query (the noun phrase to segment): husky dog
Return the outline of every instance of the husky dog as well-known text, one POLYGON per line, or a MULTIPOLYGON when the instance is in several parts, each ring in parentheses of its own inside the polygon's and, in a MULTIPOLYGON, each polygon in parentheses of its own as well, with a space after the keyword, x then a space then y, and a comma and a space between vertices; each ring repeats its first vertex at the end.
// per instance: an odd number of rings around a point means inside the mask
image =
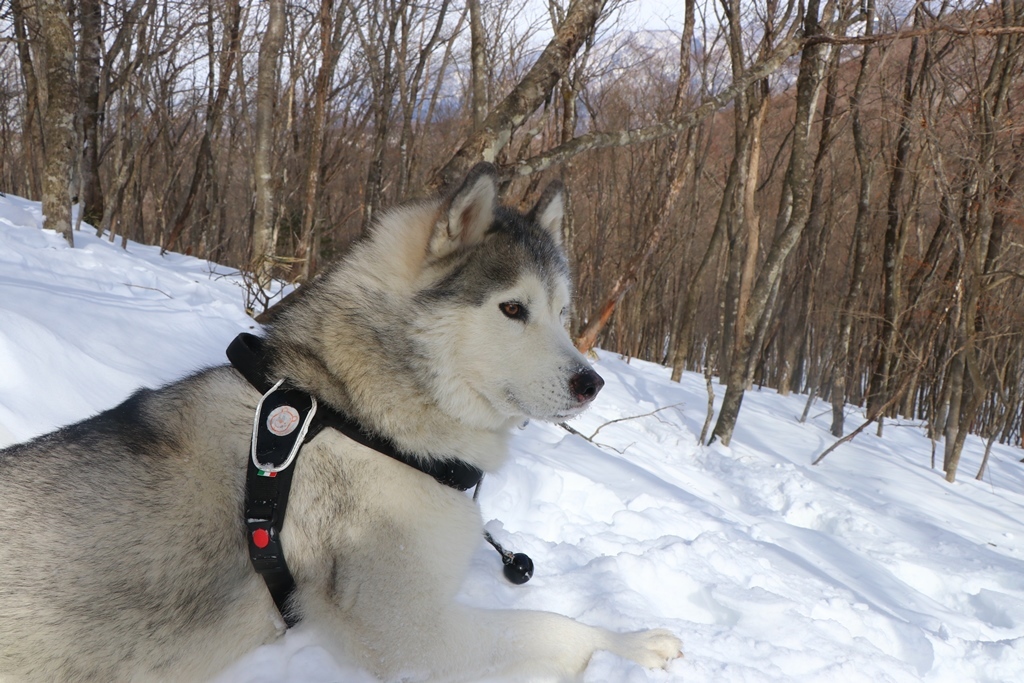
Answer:
MULTIPOLYGON (((243 508, 254 416, 261 394, 235 368, 222 365, 157 390, 141 390, 119 406, 75 425, 0 452, 0 681, 199 681, 208 679, 241 655, 282 635, 285 625, 265 583, 250 564, 243 508)), ((564 327, 570 296, 568 268, 559 237, 563 210, 562 187, 552 184, 528 215, 497 204, 495 169, 482 163, 447 197, 398 207, 269 326, 264 340, 270 371, 424 463, 458 460, 488 473, 505 461, 509 428, 529 418, 559 422, 583 411, 603 383, 572 345, 564 327)), ((663 667, 680 653, 680 640, 665 630, 619 634, 546 612, 472 609, 453 600, 481 538, 481 515, 470 496, 328 427, 307 442, 296 462, 281 544, 296 585, 287 609, 327 640, 335 651, 387 680, 471 681, 486 677, 577 677, 596 650, 605 649, 649 667, 663 667)))

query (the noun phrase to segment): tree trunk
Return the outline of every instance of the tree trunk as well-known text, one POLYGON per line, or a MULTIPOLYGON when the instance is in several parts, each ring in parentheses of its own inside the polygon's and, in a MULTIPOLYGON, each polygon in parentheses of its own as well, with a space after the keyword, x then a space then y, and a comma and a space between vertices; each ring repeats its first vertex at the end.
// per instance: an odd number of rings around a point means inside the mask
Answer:
POLYGON ((745 252, 739 276, 732 338, 730 363, 740 363, 747 367, 747 357, 742 351, 737 331, 745 328, 751 291, 755 277, 759 253, 761 222, 756 210, 755 199, 760 176, 760 162, 762 147, 762 130, 769 109, 770 99, 767 83, 763 81, 753 87, 755 93, 748 103, 751 109, 746 134, 749 139, 745 162, 747 167, 743 177, 742 206, 737 220, 742 223, 743 241, 745 252))
MULTIPOLYGON (((752 147, 760 138, 759 127, 763 120, 754 112, 761 110, 750 100, 759 98, 764 89, 753 84, 737 94, 734 109, 734 158, 737 174, 735 192, 723 196, 721 216, 724 212, 727 241, 724 288, 720 305, 722 322, 719 359, 720 381, 724 383, 731 374, 737 356, 738 330, 742 328, 743 310, 749 297, 749 278, 747 282, 747 295, 741 303, 744 275, 741 256, 744 240, 743 229, 748 227, 743 217, 747 202, 756 190, 756 178, 750 181, 752 147)), ((732 75, 734 83, 744 71, 745 53, 739 3, 720 0, 728 24, 727 41, 732 75)), ((768 10, 762 45, 763 51, 771 40, 770 24, 772 12, 768 10)), ((756 258, 757 251, 756 247, 747 249, 747 253, 756 258)))
POLYGON ((275 192, 272 180, 276 99, 276 92, 278 85, 278 64, 284 40, 285 22, 285 0, 270 0, 267 28, 260 45, 258 64, 256 101, 255 142, 253 165, 255 206, 250 263, 250 268, 256 279, 256 285, 260 290, 268 286, 271 276, 276 244, 274 226, 275 192))
MULTIPOLYGON (((775 236, 751 293, 743 329, 738 331, 736 347, 740 354, 730 371, 726 391, 712 438, 728 446, 738 417, 747 380, 747 354, 760 353, 760 349, 752 348, 757 325, 781 274, 786 259, 798 241, 806 224, 809 212, 810 184, 813 168, 809 145, 812 121, 815 112, 823 74, 825 50, 818 44, 810 44, 803 50, 797 81, 796 109, 791 151, 776 223, 775 236)), ((804 21, 804 35, 811 36, 820 33, 819 0, 811 0, 807 5, 804 21)))
POLYGON ((31 198, 40 197, 43 191, 41 165, 45 163, 45 154, 43 140, 43 116, 42 89, 37 77, 29 36, 38 32, 35 14, 29 14, 34 6, 30 3, 28 8, 24 7, 27 0, 11 0, 12 21, 21 71, 25 84, 25 116, 23 129, 26 133, 28 150, 26 155, 27 179, 31 198))
POLYGON ((112 192, 113 202, 105 202, 103 214, 100 222, 97 226, 97 237, 101 237, 105 232, 112 241, 114 236, 114 221, 115 209, 119 215, 124 215, 124 206, 126 190, 131 180, 141 153, 141 145, 131 150, 131 142, 126 123, 127 116, 122 111, 122 117, 115 145, 115 155, 117 163, 112 192))
POLYGON ((320 235, 317 210, 321 179, 320 175, 326 126, 327 106, 330 84, 338 61, 340 37, 342 29, 343 16, 334 17, 333 0, 321 0, 319 17, 321 54, 321 65, 316 77, 314 111, 307 144, 305 163, 307 169, 303 184, 303 202, 301 238, 296 250, 296 258, 299 263, 301 280, 307 281, 317 272, 320 235))
POLYGON ((99 171, 101 136, 101 123, 103 115, 100 99, 100 74, 102 9, 99 0, 79 0, 79 20, 81 28, 81 39, 79 57, 79 90, 82 132, 81 156, 80 167, 82 191, 79 197, 80 217, 95 226, 100 225, 104 211, 104 198, 99 171))
MULTIPOLYGON (((883 251, 883 307, 877 359, 869 391, 869 410, 888 401, 888 387, 894 362, 896 342, 902 305, 902 266, 906 240, 901 203, 911 141, 912 114, 917 92, 915 75, 920 40, 916 38, 912 42, 905 70, 904 89, 887 203, 887 219, 883 251)), ((928 70, 927 56, 921 68, 922 75, 928 70)))
POLYGON ((77 89, 75 81, 75 46, 71 23, 64 3, 56 0, 38 0, 37 8, 45 55, 45 91, 44 124, 45 164, 43 185, 42 210, 45 217, 44 227, 62 234, 70 245, 74 247, 74 235, 72 230, 70 188, 74 139, 74 119, 77 108, 77 89))
POLYGON ((834 140, 832 130, 838 96, 838 75, 841 51, 833 50, 829 58, 820 137, 814 164, 814 172, 807 226, 807 248, 808 258, 804 267, 803 292, 799 302, 799 311, 794 329, 799 337, 799 343, 788 343, 781 355, 785 359, 781 371, 785 373, 785 382, 780 377, 778 391, 784 396, 792 390, 800 391, 805 377, 810 333, 808 329, 818 290, 817 284, 824 260, 818 256, 824 252, 832 222, 825 220, 823 195, 826 157, 834 140))
POLYGON ((470 18, 471 54, 471 108, 473 127, 474 132, 478 131, 484 122, 487 113, 486 82, 486 62, 485 45, 486 37, 484 31, 480 0, 466 0, 470 18))
MULTIPOLYGON (((422 116, 422 103, 420 96, 422 88, 431 77, 427 69, 437 47, 442 41, 450 0, 442 0, 437 10, 434 27, 429 39, 419 47, 416 64, 410 77, 408 66, 408 55, 399 62, 398 84, 402 111, 402 127, 398 146, 399 152, 399 168, 398 177, 395 182, 395 196, 403 200, 408 197, 416 156, 416 143, 414 121, 419 120, 425 123, 432 120, 430 109, 434 102, 429 102, 427 116, 422 116)), ((439 72, 444 75, 444 64, 450 51, 450 42, 460 35, 460 29, 468 10, 462 13, 448 42, 439 72)), ((404 31, 409 32, 412 28, 405 26, 404 31)), ((436 89, 432 94, 435 99, 438 94, 436 89)))

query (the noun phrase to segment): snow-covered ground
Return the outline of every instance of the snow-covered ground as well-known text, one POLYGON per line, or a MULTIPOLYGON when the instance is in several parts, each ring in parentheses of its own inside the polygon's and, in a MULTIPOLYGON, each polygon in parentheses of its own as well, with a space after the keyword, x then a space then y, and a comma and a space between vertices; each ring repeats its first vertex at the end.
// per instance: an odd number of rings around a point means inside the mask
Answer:
MULTIPOLYGON (((600 351, 596 367, 608 382, 594 408, 571 425, 591 441, 552 425, 532 424, 514 436, 511 464, 484 482, 479 500, 487 527, 501 543, 533 556, 537 575, 524 587, 505 583, 497 554, 482 540, 461 598, 473 605, 549 609, 617 630, 665 626, 682 637, 686 654, 666 671, 647 671, 602 652, 594 658, 585 680, 592 683, 656 681, 754 682, 1015 681, 1024 676, 1024 468, 1021 449, 996 446, 985 481, 974 481, 982 447, 978 439, 968 439, 959 482, 950 486, 930 466, 930 444, 917 424, 887 424, 883 440, 866 432, 813 468, 810 461, 830 443, 828 405, 814 404, 807 425, 796 422, 806 398, 762 390, 748 393, 731 448, 696 445, 707 403, 703 378, 691 374, 675 385, 665 368, 600 351)), ((26 439, 114 405, 139 386, 156 386, 204 365, 224 362, 223 350, 234 335, 255 325, 243 312, 240 281, 226 269, 178 254, 160 257, 157 248, 130 243, 127 252, 82 230, 72 251, 58 236, 39 230, 39 205, 12 197, 0 197, 0 445, 26 439)), ((367 675, 328 656, 302 628, 249 655, 218 679, 218 683, 314 683, 368 681, 367 675)))

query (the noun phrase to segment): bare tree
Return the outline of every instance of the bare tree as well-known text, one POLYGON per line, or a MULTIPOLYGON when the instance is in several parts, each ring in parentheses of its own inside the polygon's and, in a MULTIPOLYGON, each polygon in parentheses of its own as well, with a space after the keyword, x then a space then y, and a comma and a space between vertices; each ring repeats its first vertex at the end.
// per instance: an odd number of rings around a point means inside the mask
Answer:
POLYGON ((274 229, 275 194, 272 176, 273 168, 274 135, 279 62, 284 40, 286 13, 285 0, 270 0, 268 7, 267 27, 260 45, 258 68, 256 100, 255 142, 253 160, 254 195, 255 201, 251 262, 250 267, 255 276, 257 288, 261 290, 268 286, 275 252, 276 237, 274 229))
POLYGON ((78 107, 75 74, 75 48, 71 22, 64 3, 53 0, 37 0, 38 29, 42 37, 42 48, 45 79, 39 90, 43 114, 43 139, 45 147, 45 161, 42 192, 45 227, 62 234, 70 245, 75 246, 71 220, 71 201, 70 190, 73 149, 75 137, 74 118, 78 107))
POLYGON ((80 46, 78 58, 79 71, 78 76, 81 130, 80 184, 82 189, 79 197, 80 217, 95 225, 100 224, 104 211, 104 198, 100 177, 100 155, 102 114, 100 96, 102 22, 101 3, 97 0, 80 0, 78 10, 80 28, 80 46))
MULTIPOLYGON (((1002 121, 1007 115, 1013 75, 1019 74, 1022 60, 1021 34, 996 36, 988 69, 978 93, 973 141, 976 151, 971 194, 964 198, 968 219, 960 223, 957 290, 961 303, 956 331, 958 341, 951 370, 952 382, 959 384, 953 389, 960 399, 959 410, 953 411, 952 403, 947 421, 944 466, 947 481, 954 482, 967 433, 974 423, 986 393, 985 361, 980 353, 986 327, 985 318, 981 313, 982 298, 997 262, 1005 220, 996 220, 1002 209, 994 204, 999 175, 1006 172, 999 168, 997 149, 1002 121)), ((1009 24, 1024 24, 1024 8, 1013 0, 1003 0, 1000 4, 1001 19, 1009 24)))
POLYGON ((303 179, 303 198, 301 240, 297 245, 295 257, 299 265, 299 277, 306 281, 316 272, 320 234, 317 224, 319 213, 317 200, 321 191, 321 168, 326 127, 328 103, 331 85, 341 52, 341 48, 348 35, 348 23, 346 19, 355 9, 347 0, 335 9, 333 0, 321 0, 317 17, 319 29, 320 63, 315 82, 313 112, 305 148, 306 158, 306 172, 303 179))
POLYGON ((25 159, 27 168, 28 184, 32 196, 40 196, 42 192, 42 174, 41 167, 44 156, 43 133, 43 113, 40 82, 36 75, 36 60, 33 56, 34 35, 39 34, 36 13, 30 11, 32 4, 26 7, 25 0, 11 0, 11 20, 25 91, 23 138, 27 140, 25 159))
MULTIPOLYGON (((883 254, 883 307, 876 365, 869 393, 869 410, 888 401, 890 377, 893 369, 900 315, 903 303, 902 288, 902 270, 904 251, 906 244, 905 222, 902 204, 904 197, 903 187, 906 176, 912 136, 914 106, 923 74, 927 73, 930 59, 927 53, 917 74, 921 38, 913 38, 906 64, 895 149, 891 164, 891 171, 886 208, 887 216, 883 254)), ((919 8, 917 16, 924 16, 919 8)))
MULTIPOLYGON (((803 49, 796 87, 796 105, 789 161, 776 220, 774 237, 750 294, 742 325, 736 325, 735 361, 731 366, 724 400, 711 438, 729 445, 748 380, 746 359, 748 353, 760 353, 752 345, 758 323, 767 308, 787 257, 799 239, 808 219, 810 204, 810 181, 814 169, 809 146, 812 118, 815 112, 828 50, 812 43, 803 49)), ((814 36, 822 31, 821 7, 817 0, 807 2, 803 22, 804 36, 814 36)), ((834 8, 826 7, 826 21, 831 21, 827 16, 834 8)))
MULTIPOLYGON (((863 118, 863 102, 868 83, 869 65, 875 46, 868 42, 862 49, 859 72, 850 101, 852 136, 859 174, 859 184, 856 216, 854 222, 847 293, 840 309, 839 326, 833 367, 831 392, 832 412, 831 434, 842 438, 844 431, 846 388, 854 309, 860 297, 867 261, 867 228, 871 210, 871 192, 874 170, 874 160, 868 145, 863 118)), ((875 0, 868 0, 865 10, 865 35, 870 36, 874 33, 875 11, 875 0)))
POLYGON ((220 130, 236 60, 239 56, 240 28, 242 9, 240 0, 227 0, 223 7, 224 36, 219 51, 215 47, 214 26, 214 4, 209 0, 207 20, 209 66, 208 79, 208 92, 203 133, 195 159, 190 181, 185 197, 176 213, 172 227, 163 241, 161 254, 173 249, 192 218, 193 209, 208 180, 212 178, 211 174, 214 140, 220 130))
POLYGON ((470 104, 474 131, 482 125, 485 119, 487 106, 486 87, 485 43, 486 39, 484 31, 482 11, 479 0, 466 0, 470 20, 471 50, 470 72, 471 88, 471 99, 470 104))
MULTIPOLYGON (((651 228, 641 247, 627 263, 624 269, 612 286, 598 314, 582 330, 576 340, 577 347, 583 351, 589 351, 595 344, 598 336, 608 321, 619 302, 636 283, 640 269, 658 248, 670 227, 668 219, 692 168, 693 160, 693 143, 692 130, 672 139, 661 161, 661 176, 666 179, 667 187, 648 218, 651 228)), ((690 102, 691 53, 694 27, 694 0, 687 0, 685 9, 686 17, 680 43, 680 65, 670 117, 674 120, 682 116, 690 102)))

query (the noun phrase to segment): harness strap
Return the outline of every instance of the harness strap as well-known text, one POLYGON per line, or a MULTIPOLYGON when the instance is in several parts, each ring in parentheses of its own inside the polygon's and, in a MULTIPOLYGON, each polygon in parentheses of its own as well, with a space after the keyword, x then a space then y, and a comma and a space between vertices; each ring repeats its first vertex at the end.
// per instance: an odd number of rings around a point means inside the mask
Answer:
POLYGON ((264 580, 278 610, 289 628, 298 623, 298 615, 290 609, 289 600, 295 589, 295 582, 285 560, 280 534, 283 523, 294 469, 289 467, 273 476, 261 476, 260 470, 249 460, 246 484, 245 519, 250 559, 254 569, 264 580))
POLYGON ((295 462, 302 446, 327 427, 333 428, 353 440, 429 475, 441 484, 462 491, 478 485, 484 475, 480 469, 458 459, 444 460, 424 459, 402 452, 389 440, 369 433, 355 420, 317 401, 315 397, 280 380, 275 383, 268 375, 269 361, 262 338, 244 332, 233 339, 226 352, 232 366, 255 388, 263 394, 255 414, 251 450, 246 476, 245 519, 250 557, 254 569, 264 580, 287 626, 292 628, 300 619, 288 603, 295 589, 295 582, 285 560, 280 534, 283 525, 295 462))

